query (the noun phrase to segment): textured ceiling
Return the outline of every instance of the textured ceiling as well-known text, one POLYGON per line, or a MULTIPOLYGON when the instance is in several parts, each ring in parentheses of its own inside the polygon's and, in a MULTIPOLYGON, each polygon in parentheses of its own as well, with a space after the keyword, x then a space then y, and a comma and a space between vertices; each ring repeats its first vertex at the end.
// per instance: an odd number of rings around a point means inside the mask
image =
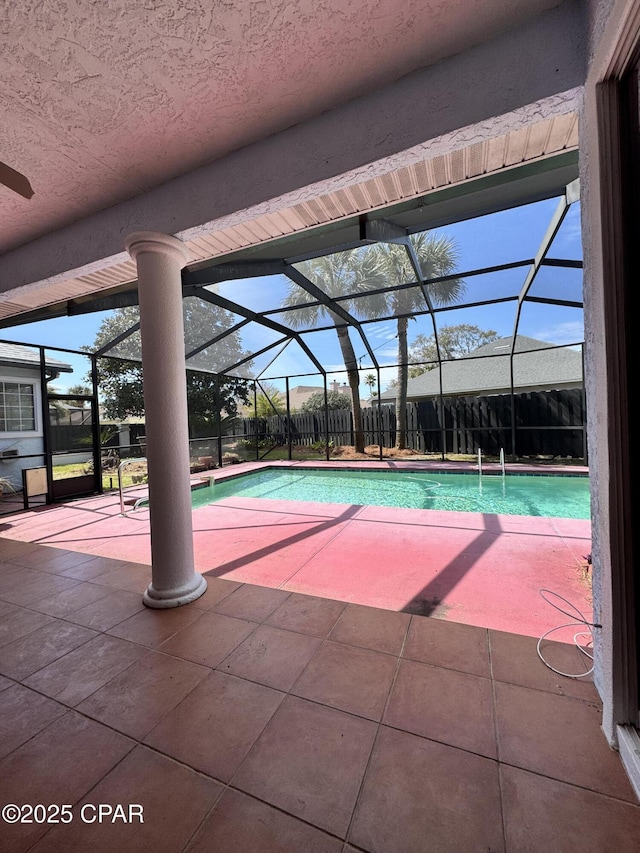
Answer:
POLYGON ((4 5, 0 31, 0 160, 28 176, 36 195, 28 201, 0 186, 0 251, 19 246, 40 235, 143 192, 173 177, 306 119, 447 56, 454 55, 557 4, 558 0, 319 0, 171 0, 136 4, 121 0, 24 0, 4 5))

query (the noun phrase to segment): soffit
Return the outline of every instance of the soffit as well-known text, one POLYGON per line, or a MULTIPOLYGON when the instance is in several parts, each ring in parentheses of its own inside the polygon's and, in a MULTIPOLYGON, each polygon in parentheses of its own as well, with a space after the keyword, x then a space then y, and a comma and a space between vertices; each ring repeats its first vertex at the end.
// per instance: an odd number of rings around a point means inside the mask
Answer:
MULTIPOLYGON (((494 176, 503 178, 505 184, 526 165, 540 164, 539 175, 544 176, 545 168, 564 152, 576 152, 578 145, 578 125, 576 113, 558 116, 432 159, 426 160, 278 211, 247 219, 244 223, 203 235, 186 243, 191 255, 191 266, 196 267, 216 259, 243 257, 252 252, 260 252, 262 257, 292 256, 346 243, 357 231, 357 217, 392 208, 398 212, 397 218, 412 228, 427 227, 437 224, 430 218, 429 197, 449 188, 466 188, 484 177, 494 176)), ((0 300, 0 321, 49 306, 111 290, 136 279, 136 264, 130 260, 89 274, 39 288, 27 287, 13 291, 8 299, 0 300)), ((556 184, 533 181, 527 198, 521 198, 518 203, 533 200, 537 191, 540 197, 559 192, 556 184)), ((566 182, 576 176, 575 157, 566 182)), ((477 214, 477 210, 467 210, 466 215, 477 214)))

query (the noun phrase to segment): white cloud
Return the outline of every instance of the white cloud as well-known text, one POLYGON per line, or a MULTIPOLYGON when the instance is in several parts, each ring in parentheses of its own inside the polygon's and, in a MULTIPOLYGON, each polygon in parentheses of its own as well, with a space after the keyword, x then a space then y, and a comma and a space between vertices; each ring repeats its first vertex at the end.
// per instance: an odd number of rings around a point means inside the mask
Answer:
POLYGON ((395 339, 397 335, 396 325, 393 321, 377 327, 376 324, 368 324, 363 327, 369 340, 376 340, 387 341, 395 339))
POLYGON ((392 358, 397 361, 397 346, 390 347, 386 347, 378 349, 375 352, 377 358, 379 359, 385 357, 392 358))
POLYGON ((560 344, 581 342, 584 337, 584 327, 582 322, 578 321, 572 321, 555 324, 551 326, 543 327, 539 328, 532 333, 532 337, 552 343, 560 344))

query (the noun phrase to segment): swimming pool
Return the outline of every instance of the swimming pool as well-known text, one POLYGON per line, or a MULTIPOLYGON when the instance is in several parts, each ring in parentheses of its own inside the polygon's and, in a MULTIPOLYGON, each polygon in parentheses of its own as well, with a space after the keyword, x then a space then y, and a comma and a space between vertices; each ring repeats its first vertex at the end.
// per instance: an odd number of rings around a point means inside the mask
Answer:
POLYGON ((413 508, 534 516, 588 519, 590 510, 588 477, 539 475, 489 475, 396 471, 326 470, 305 468, 301 469, 267 469, 215 482, 213 487, 193 490, 193 508, 204 506, 226 498, 241 497, 413 508))

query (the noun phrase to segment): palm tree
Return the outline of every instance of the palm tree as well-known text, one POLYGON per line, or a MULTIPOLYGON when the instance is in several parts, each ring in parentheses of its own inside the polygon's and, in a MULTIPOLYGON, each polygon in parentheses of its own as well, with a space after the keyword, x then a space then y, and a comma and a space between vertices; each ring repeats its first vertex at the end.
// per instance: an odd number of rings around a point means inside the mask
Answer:
MULTIPOLYGON (((408 342, 407 335, 409 314, 417 310, 425 310, 426 300, 421 288, 417 287, 388 292, 388 312, 397 317, 398 359, 398 375, 396 387, 396 449, 405 449, 407 429, 406 414, 408 371, 408 342)), ((456 244, 451 238, 432 235, 426 232, 409 237, 415 251, 424 280, 452 274, 457 266, 458 254, 456 244)), ((376 249, 380 266, 385 270, 387 282, 393 284, 402 284, 415 280, 416 275, 407 250, 402 244, 377 244, 376 249)), ((465 283, 458 278, 426 285, 432 307, 454 304, 459 301, 465 290, 465 283)))
MULTIPOLYGON (((380 267, 376 256, 369 246, 364 248, 335 253, 297 264, 296 268, 331 298, 362 294, 385 285, 384 271, 380 267)), ((302 294, 299 286, 291 282, 288 293, 283 302, 283 307, 301 305, 300 310, 283 313, 281 321, 296 328, 312 328, 321 317, 328 317, 335 326, 348 379, 350 389, 354 427, 354 451, 364 453, 364 435, 360 400, 358 364, 345 321, 327 306, 320 304, 305 307, 305 303, 315 301, 311 295, 302 294)), ((374 317, 384 314, 386 302, 384 295, 373 295, 367 299, 367 316, 374 317)), ((338 303, 348 312, 352 306, 352 300, 346 299, 338 303)))
POLYGON ((364 382, 368 387, 370 396, 372 396, 375 387, 377 383, 376 375, 369 373, 364 377, 364 382))

